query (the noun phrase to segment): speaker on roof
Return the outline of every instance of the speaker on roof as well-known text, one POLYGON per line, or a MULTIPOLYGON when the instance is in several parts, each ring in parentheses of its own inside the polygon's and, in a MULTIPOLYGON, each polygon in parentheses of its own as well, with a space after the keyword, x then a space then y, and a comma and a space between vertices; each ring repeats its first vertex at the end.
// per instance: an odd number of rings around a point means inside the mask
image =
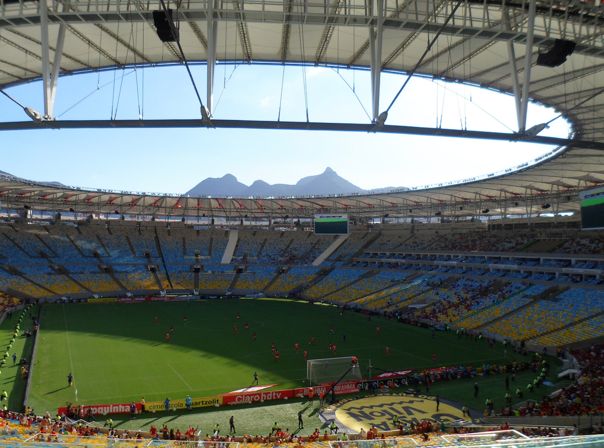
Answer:
POLYGON ((166 11, 161 10, 157 10, 153 11, 153 17, 154 23, 158 36, 162 42, 174 42, 178 40, 179 36, 179 32, 173 21, 172 9, 168 9, 166 15, 166 11))
POLYGON ((576 43, 572 41, 561 39, 556 39, 553 46, 547 51, 539 54, 537 60, 537 65, 551 67, 556 67, 564 63, 568 56, 572 54, 576 46, 576 43))

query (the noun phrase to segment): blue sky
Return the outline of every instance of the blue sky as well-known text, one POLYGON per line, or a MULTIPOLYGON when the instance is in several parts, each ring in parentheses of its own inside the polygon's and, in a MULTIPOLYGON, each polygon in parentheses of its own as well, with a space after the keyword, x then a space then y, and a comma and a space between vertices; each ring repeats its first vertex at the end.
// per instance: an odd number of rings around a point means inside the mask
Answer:
MULTIPOLYGON (((418 186, 463 179, 513 167, 551 150, 548 146, 515 143, 358 133, 270 131, 200 129, 123 130, 57 130, 4 132, 0 134, 2 159, 0 169, 25 178, 43 181, 55 180, 72 186, 153 192, 183 193, 203 179, 231 173, 248 185, 258 178, 271 182, 293 183, 303 176, 320 173, 328 166, 353 183, 366 189, 390 186, 418 186)), ((219 65, 216 70, 214 117, 221 118, 276 120, 281 108, 281 120, 306 120, 305 77, 309 118, 313 121, 369 122, 363 107, 370 111, 369 73, 365 71, 338 70, 322 67, 219 65)), ((199 118, 199 106, 183 66, 119 70, 60 78, 54 115, 60 119, 161 118, 199 118)), ((413 79, 390 112, 388 123, 488 130, 507 132, 516 128, 513 100, 510 96, 468 86, 424 79, 413 79)), ((24 105, 43 111, 41 84, 37 82, 9 89, 9 93, 24 105)), ((384 74, 382 78, 381 110, 385 109, 404 80, 401 75, 384 74)), ((19 121, 27 119, 22 110, 0 95, 0 121, 19 121)), ((528 127, 549 120, 556 112, 535 105, 529 105, 528 127)), ((560 118, 543 135, 568 136, 568 125, 560 118)), ((205 101, 205 66, 194 66, 193 71, 200 91, 205 101)))

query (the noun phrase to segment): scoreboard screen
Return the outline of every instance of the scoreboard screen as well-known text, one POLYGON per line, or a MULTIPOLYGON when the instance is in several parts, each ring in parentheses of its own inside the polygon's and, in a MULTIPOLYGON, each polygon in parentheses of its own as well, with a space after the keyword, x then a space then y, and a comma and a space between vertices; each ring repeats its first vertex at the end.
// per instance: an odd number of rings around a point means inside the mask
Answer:
POLYGON ((348 221, 348 215, 315 215, 314 220, 314 232, 317 234, 329 234, 333 235, 344 234, 348 234, 349 230, 348 221))
POLYGON ((604 188, 596 189, 581 193, 581 220, 583 229, 588 230, 604 229, 604 188))

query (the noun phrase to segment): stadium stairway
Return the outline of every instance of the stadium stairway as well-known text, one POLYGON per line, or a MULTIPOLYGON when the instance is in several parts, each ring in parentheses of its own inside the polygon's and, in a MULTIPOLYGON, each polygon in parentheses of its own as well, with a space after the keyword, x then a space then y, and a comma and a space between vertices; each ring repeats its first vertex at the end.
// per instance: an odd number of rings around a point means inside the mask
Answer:
POLYGON ((230 283, 227 288, 227 291, 232 291, 234 288, 240 276, 241 272, 237 269, 236 269, 232 279, 230 283))
MULTIPOLYGON (((421 288, 416 292, 406 297, 399 300, 398 302, 390 304, 386 304, 380 308, 381 311, 392 312, 397 312, 405 310, 410 305, 415 304, 425 295, 432 293, 453 281, 453 278, 448 278, 445 282, 437 286, 432 286, 421 280, 417 282, 407 280, 407 285, 399 290, 401 291, 425 284, 428 289, 421 288)), ((422 278, 422 275, 417 276, 422 278)))
POLYGON ((166 289, 162 283, 158 275, 157 271, 158 267, 155 265, 152 266, 156 269, 150 269, 152 276, 156 283, 158 288, 160 291, 166 289))
MULTIPOLYGON (((85 254, 80 247, 76 244, 70 234, 65 234, 66 238, 80 255, 83 258, 89 258, 90 256, 85 254)), ((78 226, 78 231, 82 232, 81 231, 78 226)))
POLYGON ((541 333, 532 337, 525 339, 526 342, 530 342, 533 340, 538 339, 544 336, 571 328, 584 322, 604 315, 604 311, 602 311, 577 320, 573 321, 561 326, 541 333))
POLYGON ((53 296, 57 296, 58 294, 54 291, 47 287, 33 280, 19 271, 16 271, 21 278, 41 289, 47 291, 53 295, 53 296))
POLYGON ((238 239, 238 234, 239 236, 238 230, 230 230, 227 244, 221 259, 221 264, 225 265, 226 264, 230 264, 234 254, 237 245, 238 239))
POLYGON ((350 259, 354 258, 352 257, 357 257, 363 254, 367 249, 370 246, 382 236, 382 231, 377 231, 379 232, 371 232, 371 236, 367 237, 362 245, 352 254, 351 253, 350 259))
POLYGON ((371 270, 361 275, 354 280, 332 291, 331 291, 324 296, 324 299, 329 300, 329 296, 351 287, 357 283, 362 280, 376 275, 379 271, 373 270, 371 270))
POLYGON ((389 298, 396 293, 408 287, 408 284, 420 275, 418 272, 413 274, 394 285, 388 285, 381 289, 359 298, 356 299, 350 303, 355 304, 363 306, 363 307, 376 309, 375 305, 382 303, 386 304, 389 298))
POLYGON ((484 323, 474 328, 474 330, 481 330, 495 323, 521 311, 522 310, 531 306, 535 302, 541 300, 546 300, 550 298, 554 297, 561 293, 568 288, 565 287, 554 286, 549 288, 543 292, 537 295, 532 297, 530 301, 508 312, 501 315, 490 321, 484 323))
POLYGON ((99 244, 103 249, 105 253, 104 255, 97 252, 95 253, 95 257, 96 255, 98 259, 99 258, 103 256, 109 256, 110 252, 105 244, 99 235, 97 235, 99 234, 95 235, 97 240, 99 244))
POLYGON ((154 235, 154 240, 156 248, 161 260, 162 264, 163 271, 165 272, 166 277, 170 289, 174 289, 174 287, 171 279, 169 270, 167 267, 166 261, 164 255, 161 245, 159 237, 157 233, 157 228, 155 228, 154 235))
POLYGON ((340 235, 320 254, 312 263, 313 266, 319 266, 331 255, 345 242, 349 235, 340 235))
POLYGON ((193 272, 193 274, 194 280, 193 278, 194 289, 195 291, 199 291, 200 284, 200 280, 199 273, 201 271, 195 269, 193 272))
POLYGON ((4 233, 5 238, 12 242, 12 244, 18 248, 21 251, 28 256, 32 258, 44 258, 38 253, 33 253, 33 254, 28 251, 13 237, 8 235, 9 234, 4 233))
POLYGON ((127 289, 124 284, 117 278, 112 268, 109 268, 109 269, 107 272, 111 278, 116 284, 121 291, 128 291, 128 287, 127 289))
POLYGON ((530 285, 524 285, 526 286, 513 294, 507 297, 501 301, 494 303, 486 307, 477 309, 470 312, 465 315, 456 321, 452 322, 451 325, 456 328, 464 328, 464 326, 460 324, 476 315, 498 307, 500 306, 503 301, 510 299, 516 296, 521 295, 528 289, 530 288, 530 285))
POLYGON ((292 295, 300 295, 304 291, 310 288, 322 280, 334 270, 333 266, 319 270, 314 277, 304 284, 299 285, 291 290, 290 293, 292 295))
MULTIPOLYGON (((279 269, 273 277, 265 286, 262 291, 265 292, 279 279, 284 272, 282 269, 279 269)), ((266 241, 266 238, 263 243, 263 245, 266 241)))
POLYGON ((132 242, 129 235, 125 234, 125 239, 132 255, 134 257, 136 257, 137 256, 136 251, 132 242))
POLYGON ((93 292, 88 288, 81 283, 70 275, 70 274, 66 268, 62 266, 56 266, 58 267, 54 268, 56 272, 63 275, 70 281, 74 283, 80 288, 85 291, 92 294, 93 292))

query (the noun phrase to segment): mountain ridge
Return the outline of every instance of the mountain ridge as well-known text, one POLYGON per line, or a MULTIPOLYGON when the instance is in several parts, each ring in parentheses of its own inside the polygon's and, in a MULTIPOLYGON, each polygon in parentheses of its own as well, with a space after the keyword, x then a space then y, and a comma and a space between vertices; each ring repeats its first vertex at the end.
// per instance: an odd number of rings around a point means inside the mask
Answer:
POLYGON ((331 167, 327 167, 322 173, 303 177, 294 184, 286 184, 282 183, 272 184, 260 179, 254 181, 249 186, 241 182, 232 174, 228 173, 221 177, 207 177, 184 194, 195 197, 212 196, 219 197, 223 196, 238 197, 272 197, 295 196, 342 195, 351 194, 383 193, 392 190, 407 190, 407 187, 390 187, 367 190, 361 188, 340 176, 331 167))

